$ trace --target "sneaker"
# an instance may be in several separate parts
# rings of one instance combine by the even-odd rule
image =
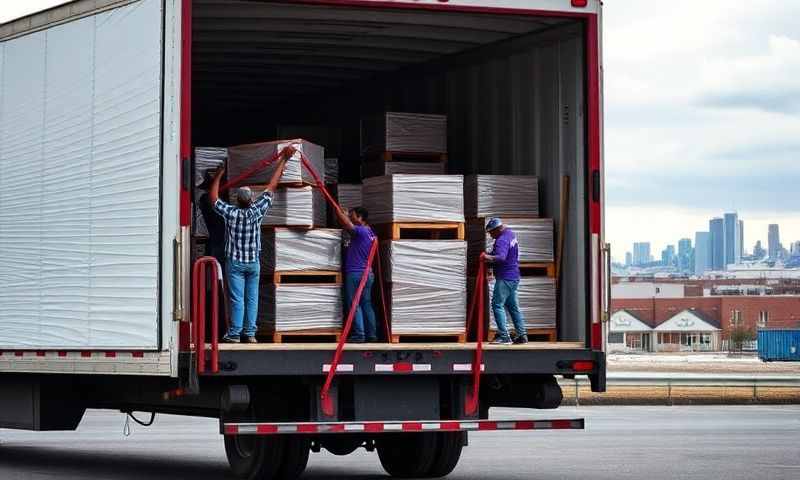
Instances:
[[[238,337],[234,337],[227,335],[226,335],[220,340],[224,343],[241,343],[241,339]]]
[[[493,345],[512,345],[513,343],[510,338],[506,337],[501,337],[497,336],[491,343]]]
[[[247,336],[245,337],[244,338],[244,343],[248,343],[253,344],[259,343],[255,336]]]
[[[526,344],[528,343],[528,339],[527,335],[519,335],[513,339],[513,344],[518,345]]]

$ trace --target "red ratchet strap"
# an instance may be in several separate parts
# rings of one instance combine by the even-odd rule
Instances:
[[[219,296],[222,280],[220,267],[216,258],[207,256],[197,259],[193,267],[193,317],[192,322],[194,339],[197,351],[197,372],[203,374],[206,369],[206,354],[205,341],[206,319],[206,283],[208,271],[212,273],[211,290],[211,346],[210,369],[212,373],[219,373],[219,344],[218,339],[219,320],[218,316],[219,308]]]
[[[470,332],[474,317],[476,320],[476,344],[475,357],[472,365],[473,387],[471,394],[468,391],[465,407],[465,414],[470,415],[476,414],[479,406],[480,380],[482,360],[482,345],[484,332],[485,310],[485,287],[487,282],[486,267],[486,263],[483,254],[479,259],[479,266],[473,297],[471,301],[468,316],[468,326],[467,331]]]

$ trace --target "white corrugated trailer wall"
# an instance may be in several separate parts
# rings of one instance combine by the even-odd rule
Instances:
[[[0,126],[0,253],[4,260],[0,265],[0,349],[126,349],[155,350],[163,343],[159,326],[160,235],[162,80],[162,0],[143,0],[12,38],[0,43],[2,54]],[[175,182],[174,169],[162,172]]]

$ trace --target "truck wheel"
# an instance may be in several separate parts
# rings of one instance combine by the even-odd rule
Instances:
[[[458,463],[463,447],[466,442],[466,432],[439,432],[438,446],[435,458],[432,464],[431,468],[426,476],[428,478],[439,478],[447,476],[454,470]]]
[[[225,449],[231,470],[239,478],[250,480],[271,480],[275,478],[277,473],[282,466],[284,450],[284,440],[279,437],[268,437],[245,435],[226,435],[224,441]]]
[[[306,436],[299,435],[295,436],[288,436],[284,438],[284,445],[282,462],[277,474],[276,478],[280,480],[294,480],[301,476],[307,466],[310,450],[310,439]]]
[[[426,477],[431,470],[438,452],[438,438],[436,434],[432,433],[401,433],[385,434],[378,437],[376,443],[380,461],[385,471],[393,477],[402,478]]]

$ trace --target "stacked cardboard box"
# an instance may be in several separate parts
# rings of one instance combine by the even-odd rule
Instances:
[[[370,221],[374,224],[404,222],[464,222],[463,183],[463,176],[459,175],[391,175],[365,179],[363,187],[363,203],[370,213]]]
[[[437,153],[443,154],[447,152],[447,117],[443,115],[391,112],[381,114],[366,118],[362,122],[362,153],[383,152],[418,153],[428,154]]]
[[[553,278],[545,277],[523,277],[520,281],[518,292],[519,305],[528,330],[551,329],[556,328],[556,301],[555,282]],[[489,281],[489,295],[490,329],[495,332],[497,329],[491,302],[493,296],[494,280]],[[506,311],[507,325],[507,330],[512,333],[514,328],[510,314]]]
[[[295,146],[297,152],[287,161],[285,170],[279,182],[282,185],[315,184],[314,179],[310,172],[302,167],[301,152],[305,155],[311,165],[321,175],[325,172],[324,155],[324,148],[302,139],[283,140],[236,146],[228,148],[228,177],[232,180],[263,160],[269,159],[288,146]],[[266,168],[259,170],[246,181],[251,184],[267,184],[277,166],[276,162]]]

